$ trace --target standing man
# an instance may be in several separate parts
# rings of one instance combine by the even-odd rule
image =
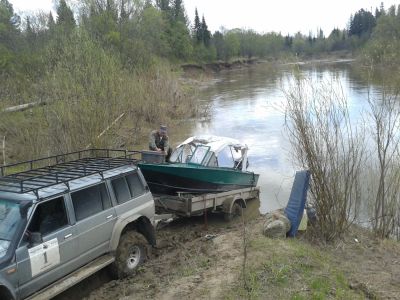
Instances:
[[[167,133],[167,128],[165,125],[161,125],[159,129],[160,130],[154,130],[150,133],[149,140],[149,149],[153,151],[165,152],[163,153],[166,154],[166,161],[168,161],[172,151],[170,147],[169,146],[169,139]]]

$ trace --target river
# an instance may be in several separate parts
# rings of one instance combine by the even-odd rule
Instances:
[[[267,64],[261,64],[251,67],[221,72],[213,75],[210,85],[200,91],[199,99],[202,104],[209,112],[209,117],[205,119],[191,120],[171,137],[180,141],[191,135],[206,134],[220,135],[235,138],[247,144],[249,148],[250,169],[260,174],[259,183],[261,193],[259,211],[263,213],[285,206],[289,197],[295,173],[298,169],[290,154],[290,145],[284,125],[284,110],[286,101],[282,87],[287,82],[294,79],[295,73],[314,80],[320,80],[333,79],[340,84],[349,101],[350,113],[354,121],[360,117],[360,111],[367,107],[368,91],[373,94],[378,93],[379,89],[368,84],[353,72],[350,62],[344,62],[294,65],[271,66]]]

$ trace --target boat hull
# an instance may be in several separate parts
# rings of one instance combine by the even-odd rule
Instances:
[[[144,163],[139,166],[152,192],[158,194],[166,194],[175,195],[181,192],[194,194],[207,193],[212,193],[221,192],[244,188],[253,187],[257,185],[259,175],[251,172],[243,172],[226,168],[209,168],[195,165],[185,164],[152,164]]]

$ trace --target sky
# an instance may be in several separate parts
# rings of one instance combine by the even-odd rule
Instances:
[[[380,6],[381,0],[263,0],[183,0],[189,19],[193,23],[195,7],[199,13],[200,18],[204,15],[205,19],[210,31],[214,32],[222,27],[229,29],[238,28],[253,29],[259,32],[279,32],[284,35],[289,34],[294,34],[299,31],[305,34],[312,33],[317,34],[319,28],[321,28],[326,36],[335,28],[343,29],[347,27],[350,16],[362,8],[375,12],[375,8]],[[9,0],[13,5],[16,12],[43,10],[48,11],[54,8],[53,0]],[[400,1],[388,0],[390,1],[383,1],[386,9],[393,5],[399,6]]]

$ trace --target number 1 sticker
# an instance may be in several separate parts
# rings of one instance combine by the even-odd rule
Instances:
[[[33,277],[59,264],[60,262],[60,258],[59,247],[57,238],[53,238],[55,239],[50,240],[32,248],[28,250],[31,264],[31,268],[32,276]]]

